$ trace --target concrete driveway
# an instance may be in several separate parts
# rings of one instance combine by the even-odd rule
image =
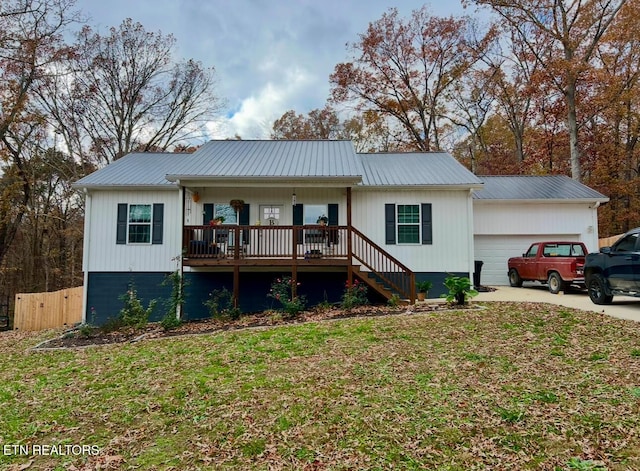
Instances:
[[[502,301],[550,303],[583,310],[603,313],[618,318],[640,321],[640,298],[621,296],[615,296],[611,305],[597,305],[592,303],[586,291],[576,289],[555,295],[550,293],[546,287],[538,284],[525,282],[522,288],[515,288],[507,286],[500,286],[492,287],[496,291],[486,292],[480,292],[478,296],[474,297],[473,301]]]

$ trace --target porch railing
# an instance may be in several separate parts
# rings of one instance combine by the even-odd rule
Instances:
[[[218,225],[216,226],[185,226],[183,234],[183,253],[186,258],[235,259],[251,258],[266,259],[299,259],[348,258],[347,235],[347,226],[258,226]]]
[[[411,270],[356,229],[345,226],[322,226],[318,225],[300,226],[251,226],[223,225],[209,226],[191,225],[184,227],[183,238],[183,253],[185,258],[190,260],[209,259],[212,264],[225,263],[230,260],[254,259],[259,260],[294,260],[341,259],[352,263],[352,259],[361,264],[373,277],[405,299],[415,300],[415,275]],[[359,276],[368,276],[361,271]]]
[[[415,274],[407,267],[355,228],[352,228],[352,253],[353,257],[369,270],[373,277],[377,277],[385,284],[398,293],[401,297],[414,302],[416,295]]]

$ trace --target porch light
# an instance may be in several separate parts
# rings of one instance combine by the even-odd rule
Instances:
[[[292,206],[295,206],[296,204],[296,195],[295,191],[292,195]]]

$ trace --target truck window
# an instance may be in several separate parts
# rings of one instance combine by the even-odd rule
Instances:
[[[585,256],[584,249],[583,251],[583,246],[580,244],[573,244],[572,247],[572,251],[571,255],[573,256],[580,257]]]
[[[532,245],[526,255],[526,257],[532,257],[530,258],[536,257],[538,250],[538,245],[536,244],[537,245]]]
[[[635,250],[636,245],[639,234],[631,234],[621,239],[614,247],[615,252],[630,252]]]

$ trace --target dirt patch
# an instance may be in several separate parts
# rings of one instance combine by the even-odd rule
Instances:
[[[129,328],[106,332],[96,328],[89,334],[79,329],[68,330],[59,337],[43,342],[34,348],[39,349],[62,348],[73,348],[100,345],[134,342],[144,339],[157,338],[165,338],[186,335],[192,335],[250,328],[262,327],[358,317],[371,317],[439,311],[453,308],[457,309],[475,307],[472,303],[465,306],[452,306],[440,303],[421,303],[416,305],[395,307],[385,306],[361,306],[347,311],[342,309],[334,308],[305,311],[295,318],[287,318],[281,313],[274,311],[268,311],[246,315],[236,320],[206,319],[186,322],[174,329],[166,331],[157,323],[151,323],[140,329]]]

